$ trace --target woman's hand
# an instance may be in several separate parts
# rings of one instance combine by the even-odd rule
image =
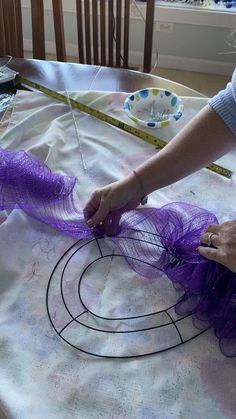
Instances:
[[[134,174],[132,174],[120,181],[115,182],[102,188],[95,190],[86,204],[84,210],[85,219],[87,220],[87,224],[91,227],[95,226],[102,222],[103,223],[104,231],[108,234],[115,234],[117,230],[119,219],[116,214],[113,220],[112,211],[123,209],[131,209],[135,208],[139,205],[142,198],[140,188],[140,187]]]
[[[228,221],[218,225],[209,225],[205,233],[201,237],[201,242],[211,247],[206,247],[200,246],[198,249],[200,254],[208,259],[215,261],[225,266],[232,271],[236,273],[236,220],[232,221]]]

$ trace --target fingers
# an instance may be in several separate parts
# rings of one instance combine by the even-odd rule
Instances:
[[[206,232],[204,233],[203,233],[200,239],[201,243],[205,244],[209,246],[214,247],[216,248],[220,246],[220,239],[218,234],[216,233],[210,232]]]
[[[236,272],[236,221],[235,220],[227,222],[217,225],[212,225],[208,226],[207,230],[202,234],[201,239],[201,243],[208,245],[206,247],[201,245],[198,249],[200,254],[204,257],[208,259],[216,262],[226,267],[233,272]]]
[[[206,232],[212,232],[217,234],[218,233],[220,229],[220,225],[218,224],[209,224],[206,230]]]
[[[122,181],[118,181],[96,190],[91,196],[84,208],[84,217],[89,227],[93,227],[101,223],[103,223],[104,230],[111,235],[115,234],[117,230],[121,215],[118,215],[117,211],[122,211],[135,208],[140,204],[140,198],[133,187],[133,178],[129,179],[125,179]]]
[[[103,200],[101,200],[98,208],[96,212],[87,220],[87,224],[91,227],[98,225],[99,223],[104,221],[108,214],[110,210],[109,206],[107,202]]]
[[[210,224],[207,228],[205,232],[201,235],[200,239],[201,243],[205,244],[208,246],[214,247],[218,247],[220,244],[219,231],[220,233],[220,226],[216,224]]]
[[[93,214],[95,213],[97,208],[92,204],[89,201],[85,206],[83,210],[84,218],[86,222],[87,224]]]
[[[200,246],[199,248],[198,246],[198,250],[201,255],[210,260],[212,260],[218,262],[219,254],[219,253],[218,249],[213,248],[209,247]]]
[[[84,207],[84,216],[87,223],[90,227],[92,227],[98,224],[104,220],[109,212],[110,209],[108,200],[103,198],[102,190],[96,190],[91,196],[91,197]]]
[[[201,243],[206,245],[209,247],[202,246],[198,247],[198,250],[201,255],[207,259],[221,263],[220,261],[221,259],[221,254],[218,248],[220,245],[220,241],[218,233],[219,231],[219,225],[212,224],[207,227],[207,228],[205,232],[201,235],[200,239]]]
[[[125,179],[123,182],[119,181],[115,182],[102,188],[96,190],[91,196],[89,200],[86,204],[84,210],[84,216],[87,223],[90,227],[92,227],[104,221],[110,212],[122,209],[135,208],[140,202],[136,195],[132,196],[133,194],[132,189],[129,183]],[[108,228],[116,228],[116,217],[110,216],[103,225]]]
[[[84,209],[84,213],[86,213],[86,215],[91,214],[93,214],[97,209],[99,205],[100,201],[100,195],[101,195],[99,190],[94,191],[89,199],[86,203]]]
[[[217,262],[221,264],[226,265],[225,261],[225,257],[223,253],[218,249],[216,249],[211,247],[207,247],[200,246],[198,249],[199,253],[204,257],[210,260]]]

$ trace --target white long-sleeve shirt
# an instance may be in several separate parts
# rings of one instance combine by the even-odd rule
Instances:
[[[231,82],[227,85],[226,89],[221,91],[215,96],[209,100],[209,104],[217,113],[221,117],[225,123],[233,133],[236,137],[236,69],[233,74]]]

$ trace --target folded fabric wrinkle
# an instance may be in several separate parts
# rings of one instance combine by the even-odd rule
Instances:
[[[111,238],[125,256],[130,267],[140,275],[148,279],[156,279],[158,270],[166,274],[176,289],[184,291],[185,295],[176,305],[176,312],[182,316],[192,314],[195,326],[201,330],[211,326],[219,340],[220,347],[225,356],[236,357],[236,274],[230,271],[224,266],[201,257],[197,249],[200,243],[200,237],[209,224],[217,224],[218,220],[214,214],[206,210],[184,202],[174,202],[159,208],[141,208],[117,214],[120,220],[118,233]],[[77,207],[74,198],[74,190],[77,178],[69,176],[61,176],[52,172],[45,164],[23,151],[16,152],[0,148],[0,210],[20,209],[30,216],[76,239],[84,239],[104,236],[102,226],[91,228],[87,226],[82,209]],[[139,260],[145,255],[148,264],[140,264]]]

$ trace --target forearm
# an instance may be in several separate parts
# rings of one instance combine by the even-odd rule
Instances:
[[[159,153],[137,168],[136,171],[142,180],[145,191],[147,195],[155,190],[168,185],[179,180],[184,177],[204,167],[209,163],[215,160],[230,150],[236,143],[236,138],[215,111],[208,105],[188,124],[180,131]]]

